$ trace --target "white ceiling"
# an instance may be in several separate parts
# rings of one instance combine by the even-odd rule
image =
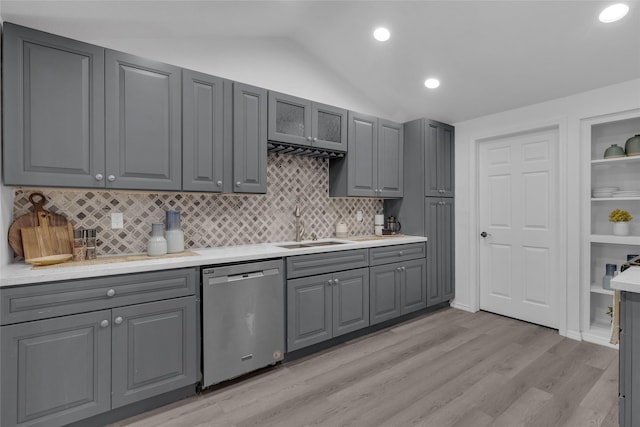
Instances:
[[[627,17],[616,23],[604,25],[597,20],[598,12],[612,1],[454,1],[96,1],[12,1],[0,0],[0,14],[4,20],[83,40],[118,39],[237,39],[244,43],[269,41],[295,47],[292,52],[301,52],[325,69],[326,73],[338,76],[346,87],[362,95],[387,117],[400,121],[424,116],[453,123],[633,79],[640,78],[640,1],[625,0],[631,9]],[[374,41],[370,33],[379,25],[387,26],[393,34],[386,44]],[[436,90],[424,89],[423,82],[427,76],[437,76],[443,84]]]

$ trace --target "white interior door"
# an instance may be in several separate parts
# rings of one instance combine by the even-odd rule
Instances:
[[[558,129],[551,129],[496,139],[480,143],[479,150],[479,185],[480,267],[480,309],[558,329],[559,321],[559,278],[557,226],[558,221],[557,176]]]

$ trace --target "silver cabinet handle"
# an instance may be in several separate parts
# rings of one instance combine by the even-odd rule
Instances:
[[[312,137],[310,136],[308,136],[307,139],[307,141],[311,142],[312,141]]]
[[[339,280],[338,279],[334,279],[334,285],[338,285],[339,284]]]
[[[99,173],[95,175],[96,182],[97,181],[102,181],[104,177],[102,174]]]
[[[314,143],[317,142],[318,138],[316,137],[314,137],[313,140]]]
[[[406,271],[406,267],[404,266],[402,266],[401,269],[402,271]]]
[[[241,181],[237,181],[236,184],[236,186],[239,186],[237,187],[241,186],[242,182],[241,184]]]
[[[403,256],[403,251],[399,251],[398,254],[399,256]]]
[[[111,182],[112,182],[116,180],[116,177],[113,175],[108,175],[107,180]]]
[[[103,328],[105,328],[109,326],[109,321],[105,319],[100,322],[100,326]]]
[[[333,280],[329,279],[331,280],[328,280],[327,284],[330,286],[334,285],[333,284]]]
[[[114,323],[118,325],[122,324],[123,320],[124,319],[120,316],[119,316],[114,319]]]
[[[223,183],[220,179],[219,181],[216,182],[218,183],[216,183],[218,187],[221,187]]]
[[[116,292],[114,289],[109,289],[106,294],[108,297],[112,297],[115,296]]]
[[[397,267],[396,270],[396,271],[400,272],[401,271],[401,267]]]

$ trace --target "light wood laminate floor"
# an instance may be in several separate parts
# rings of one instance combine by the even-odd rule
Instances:
[[[616,350],[560,337],[557,331],[484,312],[473,314],[453,309],[445,309],[281,366],[220,389],[178,402],[118,423],[113,427],[274,426],[467,426],[471,427],[498,426],[512,427],[521,426],[617,426],[618,354]]]

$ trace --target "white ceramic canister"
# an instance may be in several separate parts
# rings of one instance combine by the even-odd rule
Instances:
[[[163,235],[163,231],[164,225],[161,223],[153,223],[152,228],[151,237],[149,238],[147,251],[149,256],[159,256],[167,254],[167,241]]]
[[[384,227],[384,215],[382,214],[376,214],[374,218],[374,227],[375,235],[382,235],[382,230]]]
[[[181,231],[180,211],[166,211],[166,226],[165,237],[167,241],[167,253],[179,253],[184,251],[184,234],[182,230]]]
[[[348,230],[347,225],[343,222],[341,221],[336,224],[336,237],[339,238],[344,238],[348,237]]]

